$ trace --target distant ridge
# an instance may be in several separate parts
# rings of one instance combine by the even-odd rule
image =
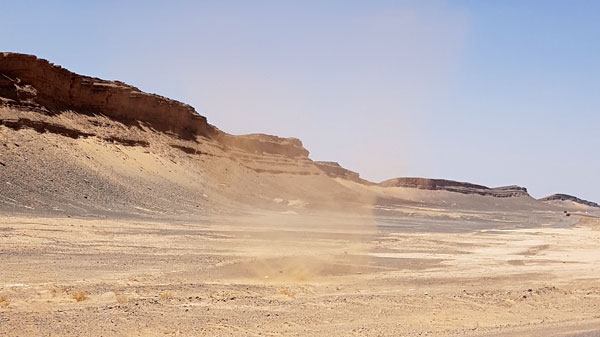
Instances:
[[[414,188],[426,190],[442,190],[465,194],[476,194],[484,196],[503,197],[512,197],[529,196],[526,188],[514,185],[510,186],[491,188],[486,186],[473,184],[471,183],[440,179],[434,179],[410,177],[404,177],[385,180],[378,185],[385,187],[397,187]]]
[[[600,204],[582,199],[576,197],[571,195],[563,194],[553,194],[553,195],[539,199],[541,201],[570,201],[587,206],[600,208]]]

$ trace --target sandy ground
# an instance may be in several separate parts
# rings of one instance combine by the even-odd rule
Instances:
[[[600,328],[600,233],[592,220],[566,228],[547,226],[496,230],[474,228],[455,233],[411,230],[389,230],[372,217],[347,217],[337,214],[296,215],[274,213],[239,217],[208,218],[195,222],[161,222],[0,216],[0,335],[5,336],[280,336],[424,336],[593,336]]]

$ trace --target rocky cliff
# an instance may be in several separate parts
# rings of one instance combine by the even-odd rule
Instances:
[[[152,94],[145,93],[134,87],[118,81],[107,81],[96,78],[79,75],[34,56],[14,53],[0,53],[0,93],[6,103],[12,103],[34,107],[51,114],[56,114],[66,110],[71,110],[90,115],[103,115],[127,125],[135,125],[144,124],[157,131],[170,132],[183,138],[190,139],[198,135],[209,136],[214,133],[214,128],[189,105]]]
[[[337,162],[323,161],[314,161],[315,165],[329,176],[333,178],[340,178],[353,181],[359,183],[367,185],[374,185],[373,183],[364,179],[360,178],[359,173],[349,170],[343,167]]]
[[[149,214],[154,207],[168,213],[174,209],[187,214],[204,205],[228,202],[232,205],[259,205],[266,207],[297,207],[301,205],[330,203],[337,207],[349,201],[351,208],[393,198],[399,203],[407,202],[406,196],[394,197],[395,191],[381,188],[398,187],[444,191],[502,198],[528,196],[526,188],[515,186],[492,188],[480,185],[441,179],[409,178],[395,178],[376,184],[361,178],[357,172],[346,169],[336,162],[312,161],[300,140],[262,134],[230,135],[211,125],[189,105],[157,95],[145,93],[134,87],[118,81],[108,81],[76,74],[35,56],[12,53],[0,53],[0,130],[3,141],[0,153],[0,173],[7,183],[0,185],[0,208],[10,205],[16,209],[66,209],[74,215],[82,209],[102,208],[102,211],[130,213],[133,208]],[[597,205],[574,197],[561,195],[544,200],[567,200]],[[505,201],[479,200],[493,207]],[[537,205],[549,206],[532,199]]]
[[[414,188],[426,190],[441,190],[465,194],[475,194],[484,196],[503,197],[510,197],[529,196],[526,188],[517,186],[511,186],[492,188],[486,186],[473,184],[464,182],[459,182],[450,180],[419,178],[409,177],[407,178],[395,178],[381,182],[379,185],[385,187],[397,187]]]
[[[233,136],[222,132],[218,134],[217,139],[223,144],[228,146],[235,147],[254,154],[261,154],[265,153],[272,154],[276,154],[291,158],[300,157],[308,158],[309,152],[308,150],[304,148],[302,142],[296,138],[283,138],[275,136],[263,134],[252,134],[240,136]]]
[[[130,127],[144,127],[186,140],[196,140],[199,136],[216,140],[226,147],[233,147],[257,154],[263,153],[276,154],[288,157],[308,157],[308,152],[299,140],[259,134],[235,136],[224,133],[208,123],[205,117],[200,115],[189,105],[157,95],[143,92],[137,88],[118,81],[108,81],[76,74],[35,56],[15,53],[0,53],[0,104],[36,112],[38,114],[6,113],[0,116],[0,124],[16,129],[23,128],[32,128],[42,132],[52,132],[74,137],[95,135],[87,130],[78,130],[58,124],[55,119],[47,117],[70,111],[89,116],[103,116]],[[126,143],[139,144],[137,140],[121,139]],[[110,138],[117,139],[122,138],[111,134]]]

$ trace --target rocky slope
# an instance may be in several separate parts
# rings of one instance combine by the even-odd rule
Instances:
[[[498,200],[529,196],[525,188],[514,186],[494,188],[445,180],[416,178],[397,178],[376,184],[360,178],[359,174],[344,168],[335,162],[313,161],[299,139],[258,134],[236,136],[228,134],[211,125],[189,105],[152,94],[145,93],[132,86],[119,82],[78,75],[35,56],[0,52],[0,211],[95,215],[167,216],[264,209],[298,212],[313,209],[344,209],[356,212],[369,212],[380,203],[397,205],[446,201],[412,192],[418,190],[434,190],[499,199],[493,202],[484,198],[476,203],[490,208],[499,207]],[[544,202],[526,202],[527,207],[549,207]]]
[[[167,133],[177,138],[196,141],[199,136],[215,140],[227,147],[233,147],[255,154],[278,154],[288,157],[308,157],[308,152],[297,139],[258,134],[242,136],[233,136],[222,132],[210,124],[189,105],[152,94],[145,93],[134,87],[117,81],[108,81],[76,74],[35,56],[3,52],[0,56],[0,98],[5,106],[38,112],[38,114],[29,114],[30,118],[19,113],[4,113],[0,122],[4,125],[14,129],[31,128],[41,132],[57,133],[74,138],[91,136],[96,134],[85,131],[83,127],[72,129],[58,123],[56,118],[48,118],[70,111],[89,116],[105,116],[128,127],[134,127]],[[112,137],[107,139],[134,145],[143,145],[143,142]]]
[[[600,208],[600,205],[597,203],[581,199],[574,196],[569,195],[565,194],[555,194],[538,200],[546,202],[561,201],[569,201],[578,204],[591,207]]]
[[[426,190],[441,190],[465,194],[475,194],[485,196],[502,197],[500,198],[511,197],[529,196],[526,188],[517,186],[511,186],[491,188],[489,187],[463,182],[459,182],[450,180],[419,178],[394,178],[380,183],[379,186],[390,187],[401,187],[414,188]]]
[[[258,134],[237,136],[228,134],[207,123],[191,106],[156,95],[144,93],[133,87],[117,81],[106,81],[76,74],[30,55],[0,52],[0,210],[67,214],[148,215],[204,214],[225,209],[232,211],[255,208],[294,210],[298,208],[327,207],[329,200],[352,202],[359,199],[329,177],[308,158],[309,153],[298,139]]]
[[[375,184],[360,177],[359,173],[349,170],[343,167],[337,162],[321,161],[314,161],[315,165],[329,176],[333,178],[339,178],[348,180],[362,184],[369,185],[373,185]]]
[[[118,81],[108,81],[76,74],[35,56],[12,53],[0,53],[0,98],[3,104],[9,106],[17,106],[49,116],[60,114],[65,111],[72,111],[91,116],[105,116],[112,120],[128,126],[143,127],[170,134],[183,139],[193,140],[200,136],[217,139],[224,145],[236,147],[254,153],[264,152],[289,156],[308,156],[308,152],[297,139],[283,139],[278,137],[265,135],[250,135],[243,137],[237,137],[221,132],[207,122],[206,118],[200,115],[189,105],[157,95],[145,93],[134,87]],[[52,122],[53,119],[39,118],[35,120],[16,117],[10,120],[3,118],[2,124],[12,128],[29,127],[41,131],[56,132],[74,136],[88,136],[91,134],[81,131],[78,135],[77,130],[70,131]]]
[[[159,96],[145,93],[134,87],[117,81],[108,81],[76,74],[35,56],[12,53],[1,53],[0,58],[0,94],[6,102],[33,107],[50,114],[55,114],[67,110],[71,110],[90,115],[103,115],[127,125],[138,125],[143,124],[158,131],[171,132],[183,138],[189,139],[199,135],[208,136],[214,134],[214,128],[208,125],[206,118],[197,114],[191,106]]]

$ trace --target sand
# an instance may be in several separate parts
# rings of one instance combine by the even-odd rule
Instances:
[[[600,330],[600,260],[596,257],[600,246],[600,232],[584,225],[561,228],[549,226],[495,230],[473,228],[457,233],[381,229],[376,218],[325,214],[303,215],[265,213],[236,217],[214,217],[197,222],[171,222],[18,216],[3,216],[0,221],[0,253],[2,257],[0,272],[0,336],[212,336],[216,335],[237,336],[281,335],[300,336],[437,336],[460,335],[487,336],[566,335],[570,333]]]

